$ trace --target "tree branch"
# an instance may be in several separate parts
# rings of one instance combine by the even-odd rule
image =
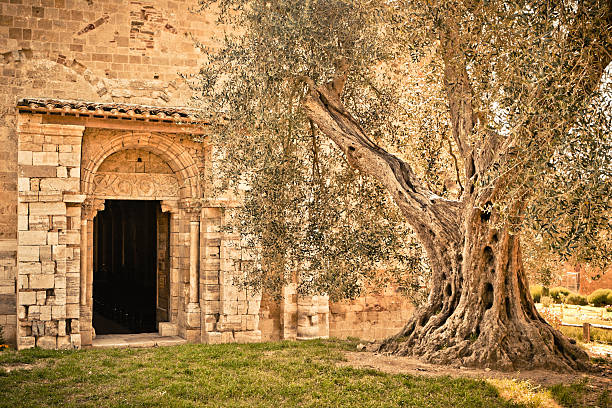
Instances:
[[[369,138],[356,120],[345,110],[340,98],[342,80],[335,80],[329,83],[310,90],[302,105],[308,118],[317,125],[320,131],[334,141],[345,154],[350,165],[366,174],[373,176],[386,187],[425,246],[434,244],[436,236],[455,241],[459,237],[461,203],[442,199],[426,189],[408,164],[378,146]]]

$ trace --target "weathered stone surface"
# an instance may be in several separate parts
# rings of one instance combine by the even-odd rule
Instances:
[[[54,336],[45,336],[41,337],[36,338],[36,346],[41,348],[44,349],[53,349],[57,348],[57,338]]]

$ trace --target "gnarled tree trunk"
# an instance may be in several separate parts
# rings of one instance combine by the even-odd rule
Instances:
[[[538,367],[559,370],[585,369],[588,365],[588,358],[585,352],[570,342],[558,331],[552,328],[537,312],[528,290],[528,284],[522,263],[518,236],[490,227],[490,214],[475,208],[465,210],[460,242],[437,243],[447,249],[443,256],[444,262],[434,262],[434,279],[431,293],[425,306],[419,309],[401,332],[384,343],[381,349],[404,355],[413,355],[435,363],[487,367],[505,370],[514,370]]]
[[[458,57],[451,52],[444,55],[448,68],[445,72],[445,80],[450,103],[453,132],[466,166],[465,172],[470,182],[461,201],[451,201],[437,197],[422,185],[408,164],[373,143],[342,105],[340,97],[344,81],[341,77],[319,88],[310,83],[311,90],[302,105],[308,117],[341,148],[352,166],[378,179],[393,196],[427,253],[433,273],[431,291],[426,305],[420,308],[400,333],[383,344],[382,349],[400,354],[418,356],[429,362],[485,367],[506,370],[530,368],[546,368],[562,370],[585,369],[588,365],[588,355],[547,323],[535,309],[522,263],[519,238],[503,228],[495,229],[497,215],[482,209],[492,207],[493,195],[500,185],[493,189],[479,189],[476,180],[499,152],[498,138],[493,134],[482,146],[471,146],[467,141],[473,126],[470,102],[471,91],[464,66],[455,61]],[[449,38],[442,36],[443,43]]]

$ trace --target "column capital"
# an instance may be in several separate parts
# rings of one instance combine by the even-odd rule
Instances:
[[[81,218],[88,220],[93,220],[97,213],[104,210],[105,206],[104,207],[105,200],[91,197],[86,199],[81,206],[82,211]]]

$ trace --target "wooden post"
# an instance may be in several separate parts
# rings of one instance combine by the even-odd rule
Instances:
[[[591,324],[589,323],[583,323],[583,341],[587,343],[590,342],[590,334]]]

